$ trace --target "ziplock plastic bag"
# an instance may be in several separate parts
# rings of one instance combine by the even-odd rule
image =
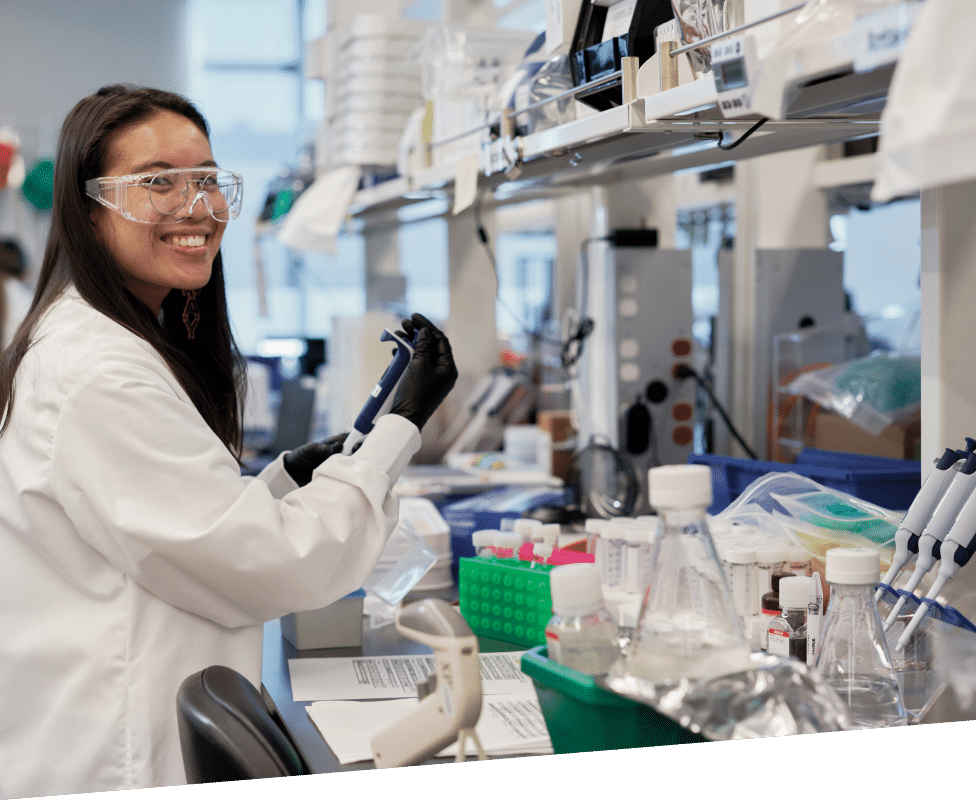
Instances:
[[[713,36],[735,25],[726,25],[726,7],[730,9],[737,4],[732,0],[672,0],[675,18],[678,22],[682,44],[686,45]],[[695,73],[707,73],[711,67],[711,49],[707,46],[687,52]]]
[[[377,566],[363,584],[363,588],[377,596],[389,606],[397,606],[437,560],[437,554],[407,521],[401,521],[394,530],[389,539]],[[389,567],[391,561],[395,562]]]
[[[889,425],[914,419],[921,411],[921,361],[919,356],[896,356],[880,354],[802,374],[786,387],[789,393],[807,397],[849,419],[872,435],[878,435]]]
[[[832,43],[842,60],[853,58],[853,42],[843,35],[849,33],[856,19],[886,7],[899,4],[902,0],[809,0],[794,18],[786,17],[777,43],[761,62],[752,99],[752,111],[771,119],[780,120],[785,118],[787,109],[795,93],[788,90],[795,77],[806,72],[803,62],[803,49]]]
[[[890,87],[881,123],[879,148],[876,157],[876,175],[872,193],[872,200],[883,202],[921,190],[976,178],[976,149],[972,146],[976,132],[976,82],[971,78],[976,70],[976,49],[972,45],[973,32],[976,28],[976,4],[971,0],[939,0],[923,4],[897,65]]]
[[[880,507],[839,491],[825,487],[813,480],[795,473],[768,473],[750,484],[735,501],[715,518],[723,521],[756,525],[757,517],[766,516],[765,527],[778,527],[787,538],[803,547],[813,558],[813,570],[825,575],[825,551],[837,546],[870,547],[879,551],[884,570],[890,562],[894,551],[894,537],[903,515]]]

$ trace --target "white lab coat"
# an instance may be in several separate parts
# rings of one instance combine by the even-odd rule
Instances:
[[[417,427],[399,416],[384,416],[353,457],[333,456],[318,468],[310,484],[299,489],[277,460],[256,478],[242,477],[234,459],[204,421],[163,361],[148,344],[92,308],[71,287],[42,320],[17,376],[13,417],[0,445],[0,798],[12,798],[181,784],[185,781],[174,710],[177,688],[185,677],[212,664],[228,664],[260,686],[262,623],[287,612],[322,607],[358,588],[377,560],[397,519],[399,506],[390,488],[421,443]]]

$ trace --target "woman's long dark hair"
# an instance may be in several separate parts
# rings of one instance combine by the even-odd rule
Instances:
[[[244,386],[244,362],[234,342],[227,314],[222,257],[219,251],[214,261],[211,279],[197,294],[200,320],[193,339],[189,339],[182,319],[185,297],[175,289],[163,300],[161,320],[125,287],[125,274],[112,255],[96,236],[90,217],[94,202],[85,196],[85,181],[103,175],[112,136],[121,129],[143,121],[163,111],[176,112],[193,122],[209,138],[209,126],[194,105],[178,94],[153,89],[113,84],[80,101],[66,118],[61,132],[55,168],[53,210],[50,233],[30,310],[0,358],[0,434],[5,430],[11,419],[17,370],[31,343],[39,319],[71,282],[90,305],[152,345],[166,362],[206,422],[238,459],[241,451]]]

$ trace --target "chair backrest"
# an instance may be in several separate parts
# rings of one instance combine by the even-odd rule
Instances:
[[[248,679],[228,666],[214,665],[190,676],[183,681],[177,693],[177,712],[180,740],[187,781],[192,784],[308,774],[307,768],[285,733],[276,723],[257,690]]]

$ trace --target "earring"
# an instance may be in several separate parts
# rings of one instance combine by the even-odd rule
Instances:
[[[201,317],[199,310],[196,303],[197,290],[182,290],[183,294],[186,298],[186,303],[183,311],[182,318],[187,331],[188,339],[194,339],[195,330],[200,321]]]

